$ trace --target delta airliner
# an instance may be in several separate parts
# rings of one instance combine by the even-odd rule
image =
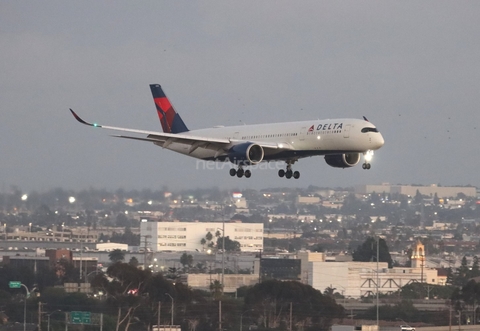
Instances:
[[[324,156],[327,165],[338,168],[346,168],[356,166],[364,155],[363,169],[370,169],[370,162],[374,151],[384,146],[384,140],[377,128],[364,117],[360,119],[347,118],[290,122],[222,127],[194,130],[189,130],[178,113],[174,109],[159,84],[152,84],[150,87],[163,132],[155,132],[101,125],[84,121],[70,108],[72,115],[81,123],[89,126],[125,132],[116,137],[146,141],[169,150],[199,159],[224,162],[229,161],[237,166],[230,169],[230,176],[251,178],[251,170],[245,168],[264,162],[277,161],[282,161],[286,162],[286,168],[278,171],[280,177],[299,179],[301,173],[292,170],[292,165],[300,159],[317,155]]]

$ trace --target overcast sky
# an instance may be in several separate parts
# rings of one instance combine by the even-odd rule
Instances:
[[[55,188],[159,189],[165,185],[173,189],[190,187],[253,188],[314,185],[336,187],[367,183],[469,185],[480,186],[479,166],[480,118],[480,1],[474,1],[96,1],[12,1],[0,1],[0,191],[5,192],[14,184],[25,191]],[[371,170],[365,171],[359,166],[345,170],[330,168],[321,157],[302,159],[294,168],[302,172],[299,180],[280,179],[275,170],[254,171],[250,179],[231,178],[226,170],[196,170],[197,160],[142,142],[112,138],[109,131],[89,128],[76,122],[67,109],[71,107],[87,120],[106,125],[161,131],[149,88],[150,83],[159,83],[190,129],[215,126],[365,116],[380,129],[386,144],[375,154]]]

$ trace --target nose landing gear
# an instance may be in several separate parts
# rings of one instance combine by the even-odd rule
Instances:
[[[365,160],[363,164],[362,163],[362,168],[366,170],[370,169],[371,167],[371,166],[370,162],[374,154],[372,150],[370,150],[364,153],[364,160]]]
[[[367,170],[371,168],[371,164],[366,162],[363,164],[362,163],[362,168],[366,170]]]

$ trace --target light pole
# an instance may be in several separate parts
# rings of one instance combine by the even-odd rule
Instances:
[[[26,307],[27,299],[29,298],[31,290],[30,292],[28,288],[28,287],[22,283],[21,286],[25,288],[26,292],[25,300],[24,301],[24,331],[26,331]],[[32,290],[33,292],[35,289],[35,287],[33,287]]]
[[[225,262],[225,220],[223,215],[222,218],[222,294],[223,296],[225,284],[224,283]]]
[[[168,293],[164,293],[169,296],[171,300],[171,326],[173,326],[174,312],[174,300],[172,296]]]
[[[50,331],[50,316],[55,313],[57,312],[61,312],[61,310],[57,310],[53,311],[54,312],[48,314],[47,317],[48,315],[47,322],[48,320],[47,325],[47,331]]]
[[[333,285],[341,287],[344,290],[341,290],[342,293],[341,294],[343,297],[343,305],[345,308],[345,297],[344,293],[346,290],[346,288],[341,285],[337,284],[334,284],[330,286],[333,287]]]
[[[377,278],[376,285],[377,288],[376,293],[376,319],[377,331],[378,331],[379,325],[379,236],[377,236],[376,249],[376,277],[377,275],[376,280]]]
[[[250,309],[245,311],[241,314],[240,325],[240,331],[242,331],[243,327],[243,315],[248,312],[251,311],[253,311],[253,309]]]
[[[224,273],[225,267],[224,263],[225,247],[225,232],[224,234],[225,227],[225,223],[223,219],[223,225],[222,229],[218,228],[217,229],[222,231],[222,279],[221,283],[222,287],[221,286],[222,296],[224,292]]]

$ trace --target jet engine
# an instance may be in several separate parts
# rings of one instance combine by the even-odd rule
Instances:
[[[245,142],[247,143],[242,143],[234,146],[230,148],[227,154],[228,158],[229,158],[230,162],[248,165],[253,165],[261,162],[264,156],[264,152],[263,148],[259,145],[249,142]]]
[[[361,157],[360,153],[347,153],[349,154],[329,155],[325,155],[325,159],[326,163],[332,167],[339,168],[353,167],[354,166],[359,163]]]

